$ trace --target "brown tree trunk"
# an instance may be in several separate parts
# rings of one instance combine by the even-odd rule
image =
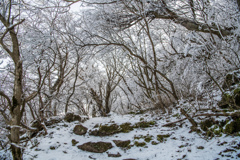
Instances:
[[[10,137],[13,160],[22,160],[22,149],[19,145],[20,140],[19,136],[20,136],[19,132],[21,119],[22,117],[22,113],[24,110],[23,101],[22,80],[22,63],[19,50],[19,44],[17,36],[17,34],[14,29],[14,27],[21,24],[24,20],[23,20],[12,26],[11,27],[10,17],[10,13],[8,19],[0,14],[0,20],[5,27],[6,28],[5,35],[4,33],[0,39],[0,43],[2,47],[9,55],[13,61],[15,66],[14,79],[14,87],[13,91],[12,104],[10,104],[10,108],[11,118],[10,122],[11,124]],[[11,38],[11,48],[9,48],[9,43],[7,46],[4,42],[4,38],[7,33],[9,33]],[[11,2],[10,0],[9,8],[10,12],[9,13],[11,12]]]
[[[109,103],[111,92],[111,87],[109,81],[106,86],[106,91],[105,104],[105,112],[106,114],[110,113],[110,107]]]
[[[20,139],[19,140],[20,135],[19,131],[20,127],[21,117],[22,96],[23,95],[22,90],[22,64],[19,59],[19,61],[15,66],[15,73],[14,88],[14,92],[12,100],[11,115],[12,115],[11,122],[11,132],[10,130],[11,136],[10,134],[11,145],[13,160],[22,160],[22,149],[19,145]]]
[[[187,118],[194,128],[198,127],[197,126],[197,124],[191,116],[189,116],[185,110],[181,108],[180,111],[183,115]]]

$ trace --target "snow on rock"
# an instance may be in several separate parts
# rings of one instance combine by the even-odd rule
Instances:
[[[113,159],[120,160],[124,159],[151,160],[158,160],[162,159],[167,160],[185,159],[196,160],[207,160],[236,158],[240,152],[240,138],[223,135],[222,137],[216,137],[207,140],[199,134],[195,132],[189,132],[191,124],[186,120],[182,125],[178,125],[174,127],[161,127],[169,121],[172,122],[176,120],[176,117],[169,118],[167,119],[162,116],[161,117],[148,114],[140,115],[121,115],[113,114],[109,117],[104,117],[92,118],[81,124],[89,129],[93,129],[95,125],[116,124],[120,125],[127,122],[134,124],[143,121],[154,121],[156,122],[154,126],[146,128],[136,128],[128,133],[118,133],[108,136],[91,136],[88,132],[84,135],[77,135],[73,133],[74,127],[80,123],[76,121],[71,123],[63,122],[59,123],[58,126],[52,128],[48,128],[48,135],[36,137],[31,140],[24,152],[24,160],[28,160],[32,159],[37,160],[85,160],[94,159],[98,160]],[[107,152],[99,153],[94,153],[81,150],[77,146],[82,145],[89,142],[93,143],[102,142],[110,143],[112,147],[109,147]],[[121,141],[131,141],[128,147],[117,147],[116,140]],[[147,143],[142,147],[137,147],[135,143]],[[160,135],[168,135],[164,139],[159,140]],[[77,143],[77,145],[72,143],[73,141]]]

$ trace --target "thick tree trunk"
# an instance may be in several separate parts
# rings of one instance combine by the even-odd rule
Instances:
[[[12,3],[12,1],[9,1],[7,5],[6,4],[9,15],[0,14],[0,20],[5,27],[5,32],[0,39],[0,43],[2,47],[9,55],[13,61],[15,66],[14,79],[14,87],[12,100],[12,104],[9,104],[10,108],[11,118],[10,122],[11,124],[11,129],[10,133],[11,133],[10,137],[13,160],[22,160],[22,149],[19,144],[20,140],[19,136],[20,136],[19,130],[20,128],[20,124],[24,109],[23,102],[24,96],[23,98],[22,83],[22,65],[21,58],[19,50],[19,44],[17,34],[14,29],[17,26],[24,22],[24,19],[13,25],[12,25],[15,17],[11,15]],[[7,40],[7,45],[5,44],[4,39],[7,34],[8,32],[11,38],[11,42],[10,44]],[[2,2],[3,4],[6,2]]]
[[[19,140],[20,134],[19,132],[21,119],[21,114],[22,96],[22,64],[19,60],[16,65],[16,62],[15,65],[15,71],[14,90],[14,94],[12,100],[11,115],[12,115],[11,124],[11,135],[10,137],[13,160],[22,160],[22,149],[19,145],[20,139]]]

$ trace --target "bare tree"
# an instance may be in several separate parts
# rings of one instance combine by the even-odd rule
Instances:
[[[11,137],[10,135],[12,153],[13,157],[14,160],[21,160],[22,158],[22,149],[20,145],[19,147],[19,132],[20,124],[22,116],[24,109],[24,105],[22,104],[26,102],[26,100],[23,96],[22,85],[22,74],[23,70],[19,44],[17,34],[16,28],[22,23],[24,22],[24,19],[18,19],[16,18],[20,15],[14,15],[14,8],[13,10],[15,3],[10,0],[9,1],[5,1],[1,3],[1,12],[0,17],[2,30],[1,28],[1,36],[0,43],[2,47],[7,53],[11,58],[14,63],[15,67],[14,76],[14,86],[12,98],[8,98],[10,97],[2,91],[1,90],[0,95],[6,99],[10,108],[11,116]]]

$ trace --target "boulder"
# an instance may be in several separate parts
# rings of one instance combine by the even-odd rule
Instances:
[[[81,117],[78,115],[73,114],[75,113],[66,113],[65,117],[64,118],[65,121],[68,122],[78,121],[81,122],[83,121]]]
[[[126,148],[130,146],[128,145],[132,142],[129,140],[124,141],[118,140],[113,140],[113,141],[116,145],[117,147]]]
[[[112,135],[118,133],[120,133],[122,129],[121,128],[120,126],[116,124],[111,124],[113,125],[108,126],[110,125],[103,125],[98,128],[100,129],[96,129],[94,130],[89,132],[90,135],[99,136],[107,136]]]
[[[73,134],[74,133],[77,135],[85,135],[87,132],[88,128],[87,128],[82,125],[76,125],[73,130]]]
[[[85,151],[97,153],[101,153],[105,152],[113,147],[111,143],[107,142],[88,142],[81,145],[78,145],[77,148],[82,150]]]
[[[55,124],[60,123],[62,120],[62,118],[58,117],[52,117],[50,118],[45,121],[44,121],[46,126],[51,126]]]

